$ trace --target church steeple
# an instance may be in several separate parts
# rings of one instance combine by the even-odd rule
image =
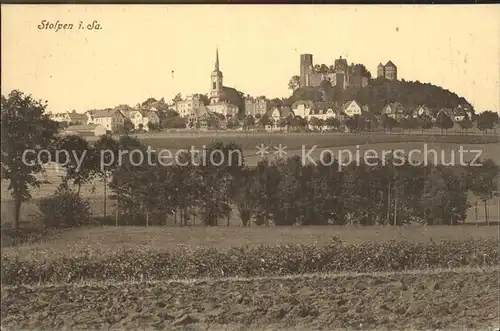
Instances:
[[[215,69],[217,71],[219,71],[219,59],[218,48],[216,48],[216,54]]]
[[[219,100],[222,94],[223,84],[223,75],[219,67],[219,61],[218,46],[216,49],[216,55],[215,66],[214,70],[211,75],[211,90],[210,88],[211,103],[215,103],[219,102]]]

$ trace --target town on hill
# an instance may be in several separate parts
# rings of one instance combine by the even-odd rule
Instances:
[[[364,64],[354,63],[349,64],[347,59],[341,56],[330,64],[314,64],[312,54],[300,54],[299,75],[292,76],[287,84],[293,95],[283,98],[272,98],[264,96],[252,96],[225,85],[221,60],[216,49],[214,68],[210,75],[210,91],[206,93],[194,93],[183,97],[179,93],[169,102],[150,98],[135,106],[119,105],[112,108],[87,110],[83,115],[74,111],[50,114],[51,118],[60,123],[64,133],[71,134],[100,136],[107,133],[152,132],[168,129],[182,129],[195,131],[208,130],[239,130],[279,132],[302,131],[306,130],[351,132],[382,129],[390,131],[395,128],[428,130],[434,128],[445,130],[456,128],[462,131],[480,130],[484,132],[495,128],[496,119],[495,112],[487,111],[481,116],[477,115],[472,105],[464,98],[443,88],[429,83],[413,82],[398,79],[398,67],[390,60],[377,66],[377,77],[373,78]]]

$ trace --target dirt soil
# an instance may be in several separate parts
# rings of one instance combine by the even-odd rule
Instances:
[[[469,272],[415,273],[406,274],[284,278],[212,280],[182,282],[100,285],[91,284],[3,288],[1,295],[1,320],[2,330],[124,330],[336,330],[492,330],[499,325],[499,271],[497,269]]]

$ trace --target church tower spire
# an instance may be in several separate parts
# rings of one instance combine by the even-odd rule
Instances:
[[[211,75],[211,90],[210,88],[211,103],[215,103],[219,102],[222,94],[223,84],[223,75],[219,67],[219,61],[218,46],[216,49],[216,55],[215,66],[214,70]]]
[[[215,69],[217,71],[219,71],[219,61],[218,46],[216,49],[216,54]]]

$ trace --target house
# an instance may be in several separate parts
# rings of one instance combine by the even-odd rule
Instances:
[[[464,120],[465,118],[472,119],[472,117],[473,113],[471,108],[469,106],[465,105],[459,105],[459,106],[453,109],[453,116],[452,116],[455,122],[459,122]]]
[[[420,105],[414,109],[412,113],[412,117],[415,118],[421,117],[424,116],[432,117],[432,113],[430,109],[425,105]]]
[[[268,118],[268,122],[265,126],[266,131],[267,130],[272,130],[279,129],[280,127],[280,123],[281,119],[285,119],[289,117],[294,117],[295,115],[293,111],[292,111],[290,107],[284,106],[280,107],[276,106],[266,112],[265,116],[263,116]],[[260,122],[262,119],[262,117],[257,121]]]
[[[351,117],[357,115],[361,115],[362,113],[362,107],[354,100],[348,100],[342,107],[342,111],[346,116]]]
[[[200,96],[195,94],[196,95],[188,95],[185,99],[177,101],[175,103],[174,110],[182,117],[186,117],[190,116],[191,112],[196,109],[203,105],[203,101],[201,100]]]
[[[216,102],[218,103],[213,103],[207,106],[208,108],[211,112],[219,114],[224,115],[224,117],[228,119],[237,115],[239,111],[238,107],[228,102]]]
[[[452,118],[454,122],[460,122],[464,120],[466,118],[468,118],[468,116],[466,112],[463,108],[459,107],[453,109]]]
[[[135,109],[129,112],[129,117],[135,129],[142,129],[149,132],[149,126],[152,124],[159,124],[160,121],[158,116],[155,111],[149,110],[139,109]]]
[[[382,109],[381,115],[387,115],[387,116],[397,120],[399,120],[406,117],[405,110],[404,106],[401,103],[397,102],[393,102],[388,104]]]
[[[313,102],[309,100],[305,101],[300,100],[295,102],[292,105],[292,109],[295,115],[303,118],[307,118],[314,107],[314,103]]]
[[[247,96],[244,101],[245,107],[245,115],[247,116],[251,116],[262,115],[267,111],[269,103],[267,99],[263,96],[260,96],[255,98],[248,95]]]
[[[105,127],[99,124],[86,124],[82,125],[75,125],[67,127],[63,132],[63,134],[68,135],[91,136],[100,136],[104,135],[108,132],[107,131]]]
[[[436,119],[437,118],[443,114],[444,114],[450,117],[451,118],[453,118],[453,110],[449,108],[441,108],[437,111],[436,115]]]
[[[209,128],[209,123],[211,119],[217,117],[217,114],[210,111],[208,107],[201,104],[199,107],[191,110],[187,116],[186,127],[193,129],[200,129],[205,130]]]
[[[343,115],[342,108],[333,103],[327,102],[316,102],[314,106],[309,113],[306,118],[309,119],[313,117],[324,120],[326,120],[329,118],[335,118],[340,120],[343,119]]]
[[[72,112],[59,113],[51,114],[49,116],[51,120],[62,123],[63,122],[69,125],[70,124],[78,125],[85,124],[87,120],[87,116],[84,114],[77,113],[74,109]]]
[[[125,117],[121,111],[117,109],[105,109],[101,110],[91,110],[86,112],[87,118],[87,124],[99,124],[106,128],[106,130],[113,132],[117,132],[123,129]]]

